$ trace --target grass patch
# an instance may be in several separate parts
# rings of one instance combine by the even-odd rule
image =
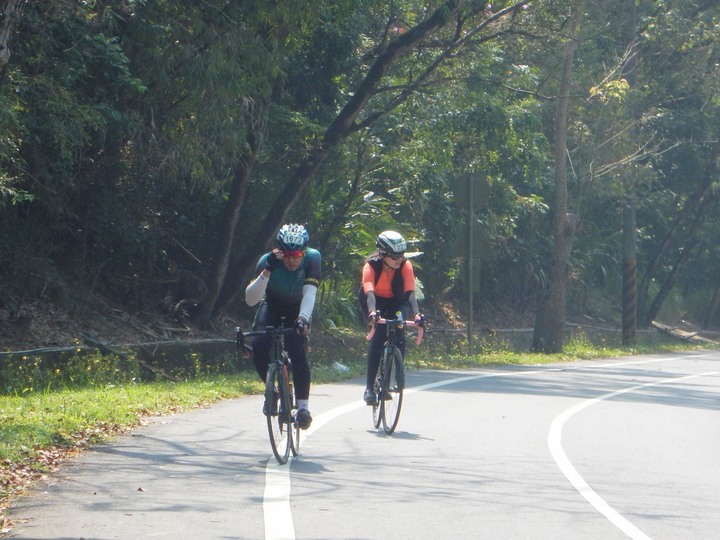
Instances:
[[[479,353],[472,355],[465,354],[461,352],[441,353],[434,354],[430,351],[424,351],[420,348],[413,351],[406,360],[406,364],[409,368],[424,369],[449,369],[483,367],[498,365],[541,365],[582,360],[605,359],[636,355],[699,349],[703,347],[687,343],[669,343],[650,345],[642,345],[626,348],[605,346],[592,344],[586,337],[579,334],[566,342],[563,352],[554,354],[548,354],[525,352],[515,352],[505,348],[500,344],[481,343],[478,347]]]
[[[178,382],[161,381],[145,383],[108,384],[101,386],[94,386],[0,396],[0,531],[4,520],[2,513],[13,497],[22,493],[31,483],[54,469],[68,457],[87,447],[105,441],[140,424],[144,418],[169,414],[206,406],[221,400],[262,392],[263,386],[253,371],[232,375],[216,375]]]
[[[41,392],[12,396],[0,396],[0,460],[18,461],[30,459],[38,448],[50,446],[75,446],[92,442],[102,438],[103,432],[111,433],[134,426],[144,417],[161,415],[211,404],[219,400],[260,392],[262,385],[255,374],[246,373],[233,376],[217,376],[181,382],[159,382],[102,386]]]

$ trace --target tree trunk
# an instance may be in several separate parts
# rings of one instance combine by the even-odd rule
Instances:
[[[689,234],[685,231],[685,236],[681,237],[691,221],[700,219],[707,205],[707,198],[712,196],[712,186],[718,170],[718,159],[720,155],[720,144],[716,143],[711,150],[703,179],[699,187],[689,196],[676,220],[648,264],[638,289],[638,312],[643,315],[639,317],[643,326],[648,326],[658,312],[657,302],[653,301],[654,307],[646,307],[649,300],[649,286],[652,281],[657,279],[657,275],[662,263],[679,238],[683,244],[689,240]]]
[[[355,92],[325,132],[320,144],[308,152],[299,164],[258,228],[244,244],[239,245],[235,231],[245,197],[236,197],[228,202],[221,230],[216,266],[211,278],[212,298],[204,305],[202,320],[207,324],[235,299],[250,275],[259,256],[268,246],[270,240],[285,220],[289,212],[329,153],[352,133],[360,128],[356,123],[356,119],[376,92],[378,85],[396,60],[415,46],[459,16],[460,8],[466,4],[458,0],[449,0],[437,8],[426,20],[391,40],[368,71]],[[527,4],[530,0],[521,0],[494,14],[487,21],[506,16]],[[391,104],[396,108],[410,93],[405,93]],[[247,175],[239,175],[246,186],[252,168],[246,168]],[[387,113],[387,108],[369,117],[375,120]],[[472,8],[474,14],[482,12],[485,6],[480,4]],[[366,120],[361,127],[367,127],[373,122]],[[439,65],[438,61],[431,69],[436,69]]]
[[[323,234],[315,244],[324,256],[329,245],[332,236],[346,220],[346,217],[352,205],[360,191],[361,182],[364,165],[366,159],[365,144],[362,140],[358,142],[357,159],[357,168],[352,182],[348,190],[348,194],[343,203],[337,208],[327,224],[324,228]]]
[[[573,62],[578,45],[576,34],[582,14],[584,0],[578,0],[573,8],[568,29],[568,41],[563,53],[563,61],[555,123],[555,188],[553,226],[553,251],[552,266],[549,274],[548,289],[538,308],[535,321],[532,350],[536,352],[552,353],[561,352],[564,344],[563,330],[566,311],[567,266],[577,225],[577,217],[568,213],[567,166],[567,124]]]
[[[708,311],[706,316],[703,321],[703,328],[708,328],[715,320],[717,316],[718,311],[720,311],[720,284],[717,284],[713,292],[712,299],[710,303],[710,307]]]
[[[210,318],[217,316],[222,309],[234,300],[252,271],[257,259],[267,246],[269,241],[285,220],[289,212],[331,150],[341,143],[355,128],[355,121],[375,92],[379,83],[395,61],[413,47],[430,35],[443,27],[458,14],[460,1],[456,0],[450,0],[439,8],[426,20],[394,39],[377,59],[355,92],[325,132],[321,144],[309,151],[267,213],[259,228],[244,245],[228,244],[225,248],[234,254],[216,301],[206,308]]]
[[[236,243],[236,234],[243,206],[246,198],[251,175],[256,160],[254,150],[235,171],[228,200],[225,207],[216,245],[215,254],[207,281],[208,289],[208,294],[203,303],[196,322],[201,328],[209,325],[228,273],[230,266],[231,249],[228,248]]]
[[[643,319],[644,324],[648,326],[656,319],[662,307],[664,302],[670,294],[676,283],[679,272],[681,268],[690,257],[691,252],[697,247],[697,241],[694,241],[689,244],[685,245],[679,254],[668,275],[661,285],[659,290]]]
[[[656,318],[660,311],[664,302],[667,298],[675,285],[679,271],[686,262],[691,259],[691,254],[697,247],[700,243],[699,236],[699,231],[707,216],[706,210],[710,205],[714,205],[717,198],[713,191],[709,190],[707,194],[700,203],[689,231],[684,238],[682,249],[678,250],[676,259],[669,274],[662,284],[658,292],[643,318],[643,325],[648,326]]]
[[[623,177],[624,202],[623,213],[622,279],[622,343],[626,346],[634,345],[636,339],[637,321],[637,217],[636,183],[631,171],[626,168]],[[633,50],[636,39],[637,10],[635,0],[625,0],[624,13],[624,24],[625,40],[629,50]],[[637,64],[636,56],[632,53],[624,74],[631,88],[635,86],[635,72]]]
[[[13,34],[22,14],[22,10],[27,0],[0,0],[0,86],[2,86],[10,59],[10,41]]]

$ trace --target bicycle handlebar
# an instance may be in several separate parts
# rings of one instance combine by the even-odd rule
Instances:
[[[416,345],[420,344],[422,340],[424,332],[424,325],[408,320],[390,319],[382,318],[378,318],[375,322],[366,338],[368,341],[372,338],[374,334],[378,324],[395,324],[402,323],[403,327],[417,327],[418,331],[416,341]]]
[[[291,333],[296,331],[295,327],[276,326],[278,327],[268,326],[263,330],[256,330],[248,332],[242,332],[240,327],[235,327],[236,335],[236,344],[238,349],[245,347],[244,339],[248,337],[265,336],[280,336]]]

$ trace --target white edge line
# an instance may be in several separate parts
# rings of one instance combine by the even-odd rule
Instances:
[[[563,473],[573,486],[588,502],[614,525],[628,536],[638,540],[649,540],[649,537],[615,510],[591,488],[574,467],[566,455],[562,446],[562,430],[564,425],[573,415],[590,406],[613,397],[648,387],[700,377],[714,375],[720,372],[704,373],[666,379],[638,385],[603,395],[583,402],[568,409],[555,418],[551,425],[548,436],[548,446],[555,462]]]
[[[266,465],[266,481],[263,500],[263,508],[266,540],[295,540],[294,526],[290,504],[290,491],[291,487],[289,470],[292,462],[292,456],[286,465],[280,466],[273,458],[269,459]],[[556,370],[567,369],[576,370],[589,366],[565,366],[561,368],[554,368],[549,363],[544,369],[515,372],[494,372],[460,377],[453,379],[431,383],[405,390],[405,394],[478,379],[505,376],[521,376]],[[315,432],[334,419],[357,408],[366,407],[365,401],[359,400],[323,413],[315,418],[311,427],[305,432],[303,440],[308,438]],[[613,362],[591,366],[595,368],[659,362],[680,359],[674,357],[637,361]],[[705,355],[693,355],[690,357],[700,357]]]

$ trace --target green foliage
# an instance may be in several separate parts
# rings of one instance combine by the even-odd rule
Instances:
[[[205,278],[217,257],[219,236],[232,186],[241,185],[237,250],[252,236],[305,158],[322,145],[323,135],[343,107],[362,94],[359,86],[379,58],[444,3],[356,0],[283,3],[158,1],[115,3],[27,2],[0,92],[0,305],[15,313],[21,297],[72,296],[75,282],[145,312],[155,310],[167,287],[183,270]],[[288,211],[286,218],[307,223],[324,256],[326,284],[323,294],[329,324],[351,319],[352,289],[378,232],[391,228],[401,231],[423,255],[413,260],[429,302],[456,297],[463,291],[463,259],[454,257],[450,249],[467,217],[452,196],[452,182],[467,172],[482,174],[491,186],[490,202],[475,214],[492,247],[493,259],[482,262],[480,308],[503,302],[530,309],[546,284],[552,237],[554,112],[568,4],[554,1],[529,5],[488,25],[485,16],[509,4],[462,3],[462,15],[383,67],[381,79],[350,128],[351,135],[324,158],[310,184]],[[630,177],[637,187],[640,270],[659,260],[648,279],[670,283],[684,246],[696,246],[677,274],[681,291],[700,279],[713,289],[711,246],[717,245],[716,208],[707,194],[704,204],[692,209],[688,203],[717,167],[718,106],[717,37],[718,8],[683,1],[639,2],[635,44],[630,56],[624,1],[588,5],[576,59],[569,126],[569,207],[581,219],[569,267],[572,306],[584,306],[594,290],[612,291],[618,284],[624,185]],[[671,244],[663,241],[674,230],[680,231]]]
[[[174,383],[163,381],[152,383],[107,384],[81,388],[71,388],[0,397],[0,459],[6,464],[29,464],[41,470],[46,464],[35,451],[66,447],[82,448],[101,441],[123,430],[136,425],[145,416],[169,413],[215,402],[219,400],[261,392],[261,386],[254,373],[243,373],[231,376],[215,376]],[[8,494],[0,490],[0,498],[4,499]]]
[[[356,292],[359,285],[359,278],[355,284],[355,290],[346,290],[344,294],[337,290],[333,291],[326,286],[324,287],[320,297],[319,307],[318,311],[322,313],[321,319],[323,327],[339,329],[342,328],[352,328],[359,325],[362,322],[356,299]],[[344,283],[343,286],[347,289],[353,285],[352,283]]]
[[[237,373],[238,362],[234,354],[220,355],[205,355],[195,352],[181,352],[159,348],[151,359],[141,361],[135,353],[117,354],[106,354],[92,353],[78,348],[74,354],[61,353],[36,355],[30,354],[14,354],[4,356],[0,373],[0,395],[21,395],[66,389],[118,385],[151,381],[160,378],[167,378],[177,381],[216,375]]]
[[[103,386],[109,384],[122,384],[139,380],[141,375],[140,363],[133,357],[121,357],[114,355],[89,355],[78,350],[78,354],[66,358],[60,355],[53,357],[46,355],[39,356],[18,354],[4,357],[0,377],[0,394],[13,395],[23,395],[36,392],[55,391],[66,388],[80,388],[90,386]]]
[[[19,154],[19,148],[23,136],[21,124],[18,117],[20,113],[21,104],[16,97],[5,93],[0,93],[0,211],[9,203],[15,205],[33,201],[33,196],[29,193],[15,187],[14,184],[19,181],[24,165],[23,161]]]

